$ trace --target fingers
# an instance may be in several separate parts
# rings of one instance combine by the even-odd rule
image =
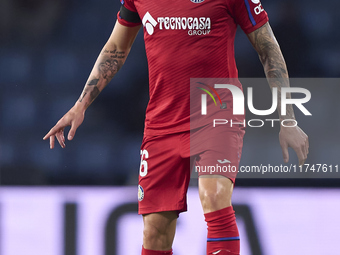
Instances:
[[[80,125],[82,122],[84,118],[84,113],[82,112],[77,111],[75,112],[71,110],[64,115],[51,130],[47,133],[43,139],[45,140],[49,138],[50,138],[50,148],[54,148],[55,141],[55,137],[57,139],[61,147],[64,148],[66,147],[65,141],[64,132],[65,127],[70,126],[71,126],[71,128],[68,134],[68,140],[72,140],[73,139],[77,129]]]
[[[296,128],[282,128],[280,131],[280,142],[283,154],[284,162],[287,163],[289,159],[288,148],[289,147],[293,148],[297,155],[299,162],[300,166],[304,164],[307,158],[307,156],[309,152],[309,147],[308,136],[298,127]]]
[[[285,143],[281,145],[283,156],[284,162],[287,163],[288,163],[289,159],[288,145]]]
[[[66,147],[64,132],[64,128],[57,130],[57,125],[51,129],[45,136],[43,139],[45,140],[48,138],[50,138],[50,148],[53,149],[55,144],[55,138],[56,138],[61,147],[64,148]],[[74,123],[73,125],[72,123],[71,128],[68,134],[68,140],[72,140],[73,139],[78,126],[77,127]]]
[[[309,143],[308,136],[306,136],[305,147],[305,161],[307,159],[309,152]]]
[[[50,139],[50,149],[53,149],[54,148],[55,140],[55,136],[53,135],[49,137]]]
[[[68,140],[72,140],[74,138],[76,131],[78,127],[77,125],[76,127],[76,125],[72,123],[71,128],[68,134]]]
[[[299,166],[303,165],[305,162],[306,161],[308,152],[307,145],[303,145],[299,147],[293,147],[294,151],[296,152],[299,162]],[[283,155],[284,162],[287,163],[288,163],[289,159],[288,145],[286,144],[285,144],[281,146]]]
[[[308,152],[308,148],[309,146],[308,141],[308,137],[300,146],[293,148],[295,151],[298,157],[299,161],[299,166],[303,165],[305,162],[307,158]]]
[[[65,146],[64,128],[60,129],[57,124],[44,136],[43,140],[50,139],[50,149],[53,149],[55,144],[55,139],[56,137],[59,143],[62,148],[65,148],[66,144]]]
[[[64,134],[63,130],[58,131],[55,135],[53,135],[49,136],[50,142],[50,149],[53,149],[55,145],[55,139],[56,137],[61,147],[64,148],[66,147]]]
[[[306,158],[307,160],[307,154],[306,156],[305,150],[304,148],[300,148],[298,149],[294,149],[298,157],[299,162],[299,166],[302,166],[305,162]]]
[[[55,138],[57,139],[59,143],[62,148],[65,148],[66,144],[65,146],[64,128],[67,126],[67,122],[64,117],[63,118],[59,120],[53,128],[44,136],[43,140],[50,138],[50,148],[53,149],[54,147],[55,142]]]
[[[61,147],[64,148],[66,147],[65,143],[64,130],[65,129],[62,129],[58,131],[55,136],[56,136],[57,139]]]
[[[54,136],[57,132],[59,128],[57,125],[53,127],[43,138],[43,140],[46,140],[53,135]]]

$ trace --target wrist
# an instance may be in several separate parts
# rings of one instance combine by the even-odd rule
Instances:
[[[81,112],[83,113],[85,112],[87,108],[87,104],[85,102],[81,102],[77,101],[72,108],[73,108],[73,110],[77,112]]]
[[[280,123],[281,123],[280,127],[283,128],[288,128],[297,126],[297,120],[296,122],[295,118],[280,118]]]

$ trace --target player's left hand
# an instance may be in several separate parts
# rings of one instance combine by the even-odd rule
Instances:
[[[281,129],[279,135],[280,144],[282,149],[284,162],[286,163],[289,161],[289,157],[288,148],[289,147],[293,148],[297,155],[299,160],[299,166],[303,165],[306,159],[309,152],[309,146],[308,137],[304,132],[302,129],[297,126],[293,127],[287,127],[281,126]]]

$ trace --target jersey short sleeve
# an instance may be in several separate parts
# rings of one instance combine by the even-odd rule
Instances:
[[[260,0],[233,0],[233,5],[231,9],[232,13],[231,13],[237,24],[239,24],[243,31],[247,34],[248,34],[254,31],[262,26],[268,21],[268,17],[266,12],[262,6]]]
[[[120,10],[117,15],[118,22],[122,25],[130,27],[136,26],[141,24],[141,20],[134,4],[133,0],[121,0],[122,5]]]

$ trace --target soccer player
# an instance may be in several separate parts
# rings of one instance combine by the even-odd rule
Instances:
[[[240,127],[225,131],[221,129],[211,136],[212,145],[208,143],[207,147],[201,148],[202,143],[192,147],[191,142],[196,142],[190,138],[203,131],[210,126],[195,127],[195,132],[190,133],[190,78],[227,78],[236,79],[238,75],[234,55],[234,41],[237,25],[241,27],[258,53],[271,88],[277,88],[280,93],[281,88],[289,86],[287,69],[278,44],[269,25],[267,15],[259,0],[174,0],[170,1],[160,0],[122,0],[122,4],[112,33],[99,55],[82,93],[78,101],[57,123],[46,135],[43,139],[50,139],[50,148],[54,148],[56,138],[61,146],[65,147],[64,128],[71,125],[67,140],[73,140],[77,129],[83,122],[85,111],[122,66],[127,57],[139,29],[143,26],[145,45],[148,61],[150,98],[146,112],[144,136],[141,148],[141,161],[138,191],[139,213],[143,215],[144,224],[142,254],[147,255],[172,254],[172,245],[175,233],[177,219],[180,212],[186,211],[186,194],[189,182],[191,165],[204,165],[215,162],[238,165],[242,147],[244,130]],[[205,173],[199,173],[199,193],[208,229],[207,254],[239,254],[239,235],[231,202],[231,197],[236,176],[229,174],[212,175],[204,179]],[[288,163],[288,147],[292,147],[297,153],[300,166],[306,160],[308,152],[308,137],[298,126],[281,127],[279,135],[284,161]],[[279,95],[278,106],[280,120],[295,119],[292,105],[287,106],[287,115],[281,115],[281,100]],[[212,150],[215,141],[217,151]],[[222,140],[223,146],[220,146],[218,139]],[[217,159],[216,155],[227,155]]]

